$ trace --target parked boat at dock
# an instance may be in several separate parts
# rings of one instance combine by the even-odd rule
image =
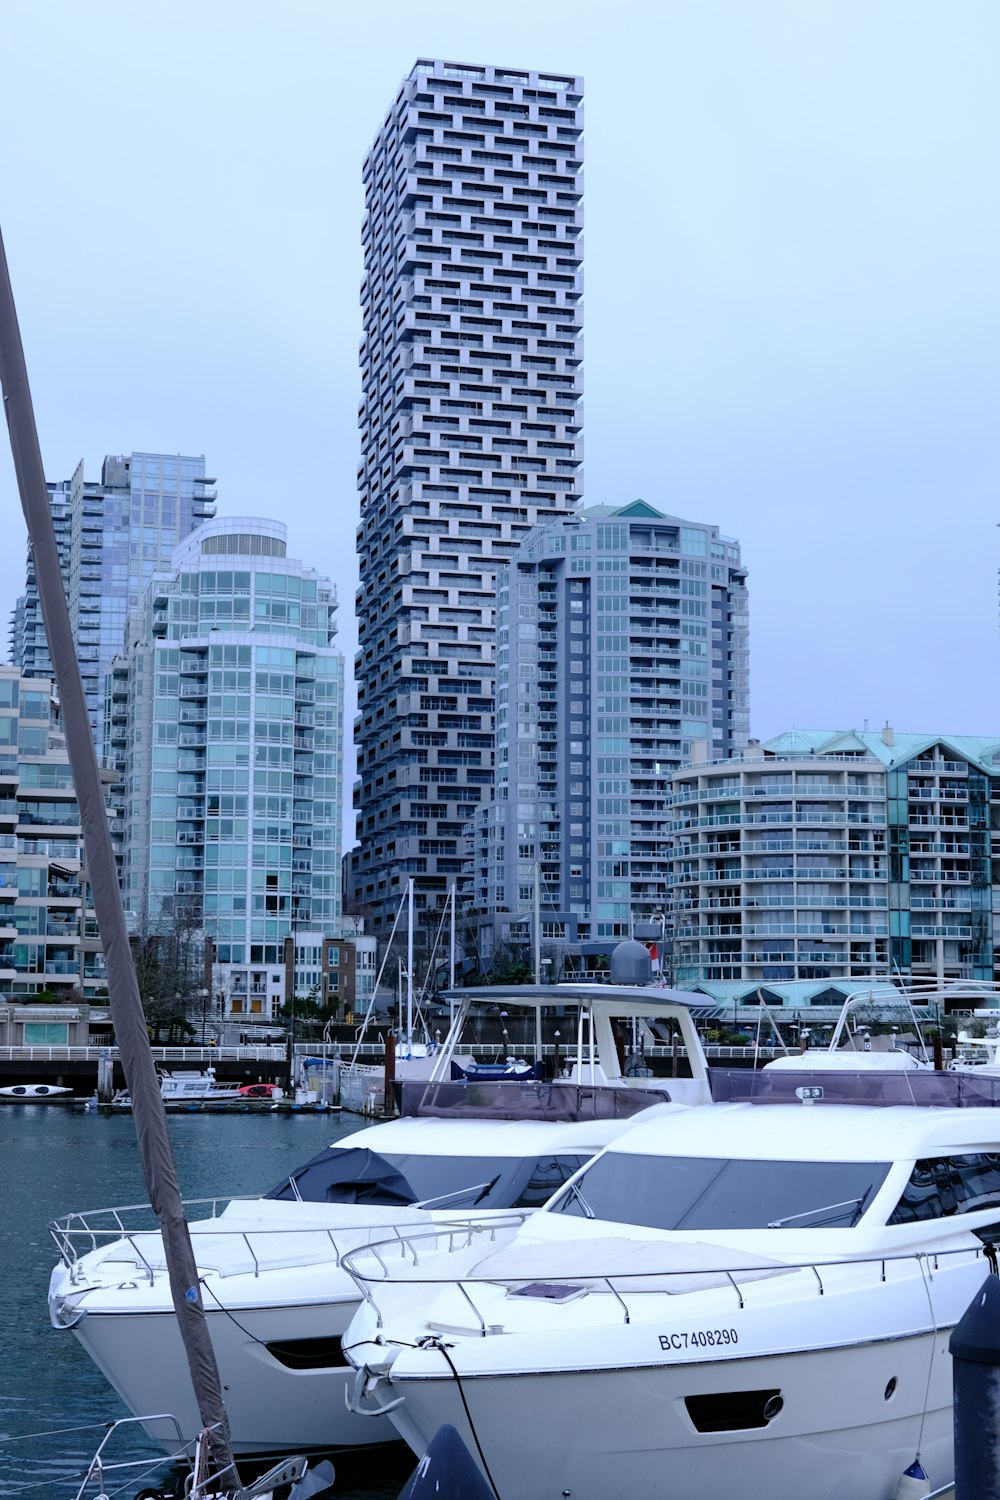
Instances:
[[[223,1380],[233,1448],[237,1456],[351,1447],[396,1439],[388,1421],[368,1422],[345,1411],[346,1368],[339,1341],[359,1302],[356,1285],[339,1267],[341,1255],[360,1244],[474,1214],[537,1207],[603,1145],[632,1124],[625,1116],[569,1123],[468,1120],[462,1127],[440,1119],[404,1119],[373,1126],[342,1139],[284,1179],[264,1198],[200,1206],[210,1217],[192,1218],[199,1206],[187,1205],[209,1329]],[[160,1235],[149,1226],[148,1208],[71,1214],[51,1227],[62,1258],[50,1281],[49,1308],[54,1327],[70,1328],[133,1413],[140,1415],[161,1409],[163,1389],[171,1390],[171,1407],[186,1439],[197,1433],[198,1414],[186,1386]],[[149,1435],[169,1445],[177,1434],[172,1424],[146,1423]],[[670,1112],[683,1106],[652,1104],[651,1108]]]
[[[951,1370],[947,1338],[989,1269],[984,1248],[1000,1229],[1000,1116],[990,1109],[826,1105],[819,1087],[803,1089],[803,1103],[723,1106],[635,1124],[505,1241],[489,1223],[462,1245],[439,1232],[349,1253],[345,1260],[366,1300],[344,1337],[345,1353],[357,1372],[351,1401],[357,1411],[385,1412],[418,1454],[445,1421],[454,1425],[503,1500],[538,1500],[568,1492],[577,1500],[665,1493],[663,1477],[683,1475],[683,1492],[702,1499],[841,1500],[847,1494],[889,1500],[918,1452],[934,1486],[952,1478]]]
[[[267,1108],[283,1099],[283,1091],[276,1086],[266,1085],[242,1086],[237,1082],[220,1083],[216,1078],[214,1067],[203,1070],[176,1071],[159,1073],[160,1093],[167,1111],[176,1111],[207,1106],[215,1109],[229,1107],[237,1109]],[[110,1103],[114,1110],[132,1110],[132,1100],[128,1089],[115,1094]],[[249,1092],[249,1088],[261,1088],[267,1091],[256,1096]]]
[[[345,1138],[259,1200],[233,1203],[190,1225],[209,1328],[220,1366],[235,1453],[320,1450],[393,1440],[393,1428],[350,1415],[344,1407],[346,1367],[339,1340],[358,1304],[357,1287],[338,1267],[345,1250],[399,1230],[540,1205],[581,1163],[650,1109],[669,1113],[710,1102],[708,1072],[687,996],[639,988],[557,986],[509,1000],[532,1038],[554,1005],[569,1036],[560,1079],[441,1081],[404,1086],[404,1117]],[[71,1328],[132,1411],[139,1415],[156,1409],[165,1373],[176,1370],[178,1392],[183,1393],[181,1358],[158,1234],[132,1209],[71,1215],[51,1227],[62,1257],[52,1276],[48,1305],[54,1326]],[[624,1075],[613,1033],[615,1023],[630,1029],[645,1016],[658,1026],[675,1026],[688,1049],[691,1077],[669,1081]],[[179,1393],[173,1404],[186,1436],[198,1419]],[[150,1428],[151,1435],[169,1442],[173,1433]]]

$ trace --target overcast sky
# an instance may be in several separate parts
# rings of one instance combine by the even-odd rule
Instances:
[[[586,83],[586,500],[621,504],[639,496],[678,516],[713,522],[740,540],[751,581],[751,729],[764,739],[790,726],[999,733],[997,604],[1000,110],[996,85],[1000,10],[994,0],[617,0],[609,2],[314,0],[143,0],[0,0],[3,51],[1,213],[48,476],[67,478],[81,457],[94,478],[106,451],[203,452],[219,484],[219,511],[277,516],[289,523],[289,547],[338,582],[342,647],[353,659],[362,157],[401,79],[418,55],[583,73]],[[0,612],[5,616],[23,582],[23,530],[8,449],[0,443],[0,489],[9,519],[0,560]]]

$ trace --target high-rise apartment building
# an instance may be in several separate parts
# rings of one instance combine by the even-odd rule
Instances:
[[[6,993],[24,999],[40,993],[92,996],[105,989],[105,974],[92,911],[87,910],[86,889],[82,881],[82,832],[73,782],[52,683],[45,678],[22,676],[16,669],[0,666],[0,979]]]
[[[33,558],[29,547],[27,558],[25,592],[16,601],[11,617],[9,638],[11,663],[22,676],[52,678],[54,674],[42,618]],[[77,479],[47,484],[50,513],[64,583],[68,585],[70,559],[71,496]],[[77,472],[82,478],[82,463]]]
[[[485,914],[494,944],[528,939],[538,881],[542,937],[567,960],[606,951],[641,923],[662,932],[669,907],[670,774],[683,763],[726,757],[746,745],[748,732],[748,595],[739,544],[710,524],[681,520],[641,501],[621,507],[592,507],[539,528],[528,537],[499,578],[497,621],[497,799],[478,813],[474,844],[472,906]]]
[[[582,81],[574,76],[420,60],[404,81],[365,160],[364,254],[359,552],[360,556],[356,807],[360,845],[351,858],[350,893],[370,911],[374,930],[384,932],[412,875],[418,908],[440,905],[461,869],[460,837],[472,810],[489,796],[493,778],[493,705],[496,574],[532,527],[572,510],[581,494],[582,230]]]
[[[990,980],[994,972],[994,912],[1000,872],[994,842],[1000,823],[1000,746],[992,738],[901,734],[888,727],[879,732],[791,730],[723,764],[687,766],[673,776],[672,852],[674,975],[682,985],[711,981],[804,981],[849,976],[857,980],[893,977]]]
[[[287,940],[296,948],[295,969],[309,969],[310,953],[337,932],[341,911],[341,846],[344,661],[334,644],[336,597],[331,581],[287,555],[286,528],[276,521],[237,517],[207,522],[174,549],[170,569],[154,576],[130,620],[128,654],[114,666],[109,694],[113,740],[125,778],[124,894],[136,931],[157,934],[183,923],[195,928],[214,944],[213,1006],[263,1016],[284,997]],[[233,1006],[235,995],[258,998],[260,1006]]]
[[[69,481],[49,485],[50,501],[79,663],[98,755],[108,755],[105,720],[105,682],[112,660],[123,651],[127,613],[138,605],[142,589],[156,570],[168,563],[174,546],[204,520],[214,515],[214,480],[206,477],[204,457],[140,453],[104,457],[100,482],[85,480],[82,461]],[[29,553],[25,594],[16,603],[11,626],[11,662],[26,675],[51,675],[52,670],[39,607],[32,560]]]

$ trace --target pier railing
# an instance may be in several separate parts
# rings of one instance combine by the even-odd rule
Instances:
[[[287,1052],[285,1045],[274,1046],[198,1047],[155,1047],[151,1049],[155,1063],[166,1067],[206,1065],[222,1060],[244,1061],[279,1062],[286,1060]],[[90,1062],[96,1065],[99,1060],[110,1053],[116,1059],[118,1055],[118,1047],[103,1045],[64,1046],[44,1045],[0,1046],[0,1062]]]

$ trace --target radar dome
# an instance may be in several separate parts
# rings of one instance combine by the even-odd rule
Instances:
[[[610,965],[611,983],[635,986],[649,984],[652,978],[652,961],[649,951],[643,943],[635,940],[625,940],[616,945],[611,954]]]

